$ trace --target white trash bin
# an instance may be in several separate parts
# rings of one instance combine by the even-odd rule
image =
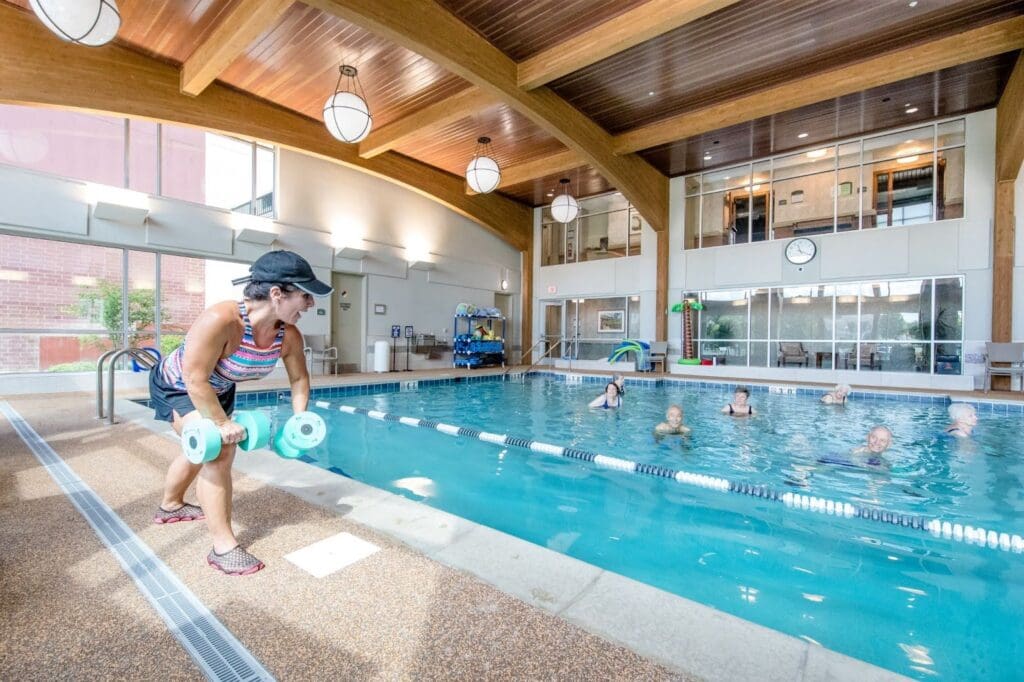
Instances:
[[[388,341],[381,340],[374,343],[374,372],[390,372],[390,358],[391,348]]]

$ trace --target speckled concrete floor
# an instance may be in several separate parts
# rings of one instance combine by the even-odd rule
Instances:
[[[207,567],[204,557],[210,546],[203,522],[156,526],[150,522],[159,499],[164,471],[175,450],[172,442],[136,424],[100,425],[90,395],[18,397],[8,401],[28,422],[278,679],[466,679],[659,680],[688,678],[525,603],[465,573],[435,562],[393,539],[236,472],[234,517],[240,540],[267,564],[267,569],[246,578],[227,578]],[[203,676],[126,574],[5,420],[0,420],[0,597],[0,679],[197,679]],[[325,578],[317,579],[283,559],[287,553],[343,531],[378,545],[382,551]]]

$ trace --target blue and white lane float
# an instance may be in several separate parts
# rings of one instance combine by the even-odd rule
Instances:
[[[792,492],[779,493],[765,486],[734,482],[724,478],[688,472],[655,465],[641,463],[570,447],[560,446],[504,434],[496,434],[430,420],[395,415],[375,410],[345,405],[336,408],[343,413],[363,415],[376,420],[400,423],[409,427],[429,428],[451,436],[472,438],[495,445],[517,447],[540,453],[586,461],[605,468],[675,480],[679,483],[716,491],[735,493],[783,504],[787,507],[848,518],[856,518],[928,532],[934,536],[965,543],[1019,554],[1024,552],[1024,536],[980,527],[860,506],[845,502]],[[323,409],[335,409],[330,402],[316,401],[315,405]]]

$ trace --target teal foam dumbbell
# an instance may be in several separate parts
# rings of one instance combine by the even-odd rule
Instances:
[[[304,452],[317,446],[326,438],[326,425],[324,421],[318,414],[308,411],[293,414],[278,431],[274,439],[274,449],[281,457],[292,459],[300,457]]]
[[[183,428],[181,438],[183,451],[187,459],[194,464],[199,464],[212,461],[219,456],[222,446],[220,430],[216,423],[208,418],[192,422]],[[256,411],[237,411],[231,419],[244,427],[247,435],[237,446],[243,450],[249,451],[264,447],[270,442],[271,422],[266,414]]]

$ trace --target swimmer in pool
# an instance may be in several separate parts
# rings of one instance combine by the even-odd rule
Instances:
[[[721,413],[737,417],[751,416],[757,413],[748,403],[750,391],[745,387],[739,386],[734,389],[733,401],[722,408]]]
[[[827,404],[844,405],[851,390],[851,386],[844,384],[838,384],[832,391],[825,394],[821,397],[820,402]]]
[[[610,382],[606,385],[605,392],[589,403],[589,407],[605,409],[614,409],[622,406],[622,400],[618,385],[614,382]]]
[[[966,403],[951,403],[948,408],[948,413],[952,422],[945,430],[945,434],[958,438],[970,438],[974,427],[978,424],[978,419],[976,411],[974,407]]]
[[[683,424],[684,415],[681,407],[677,405],[671,405],[667,410],[665,416],[665,422],[658,424],[655,428],[655,433],[659,435],[667,435],[686,434],[690,432],[689,428]]]
[[[892,433],[887,427],[879,425],[872,428],[867,435],[866,444],[851,450],[851,460],[853,464],[871,467],[882,467],[887,468],[891,465],[882,455],[892,444]]]

